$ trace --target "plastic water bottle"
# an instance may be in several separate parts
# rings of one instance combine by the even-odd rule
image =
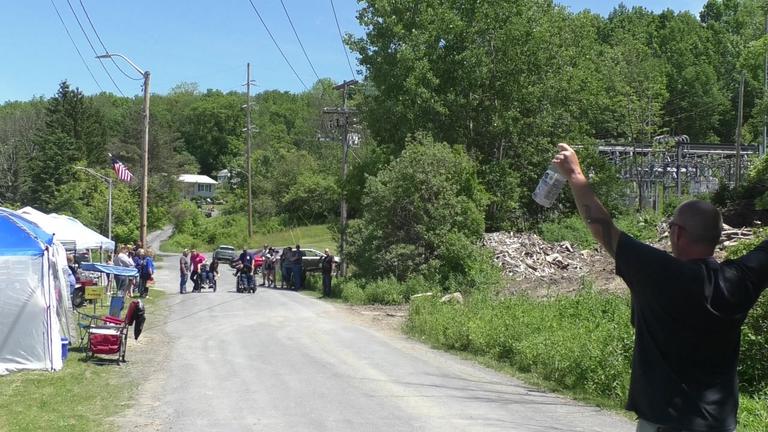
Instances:
[[[533,199],[539,204],[545,207],[551,207],[558,197],[562,189],[567,182],[566,178],[561,175],[553,165],[551,164],[540,180],[533,194]]]

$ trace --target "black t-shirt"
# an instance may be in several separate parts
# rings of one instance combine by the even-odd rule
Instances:
[[[622,232],[616,252],[616,272],[630,287],[632,302],[632,324],[636,331],[629,394],[626,408],[647,421],[690,431],[722,432],[735,430],[738,404],[737,368],[740,342],[740,329],[749,311],[768,282],[768,240],[740,259],[717,263],[714,259],[682,261],[665,252],[640,242]]]
[[[322,274],[324,274],[328,275],[332,274],[333,264],[334,260],[334,256],[330,254],[328,254],[322,258],[321,264]]]

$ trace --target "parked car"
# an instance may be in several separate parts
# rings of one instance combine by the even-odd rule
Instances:
[[[317,272],[321,272],[321,258],[325,256],[323,252],[313,249],[305,249],[301,249],[305,254],[302,260],[303,269],[305,273]],[[339,257],[334,255],[334,262],[337,267],[340,262]]]
[[[238,256],[234,247],[227,245],[221,245],[214,251],[213,258],[219,261],[233,262]]]

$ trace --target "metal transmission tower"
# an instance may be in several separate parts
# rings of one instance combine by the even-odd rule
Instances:
[[[334,139],[340,134],[341,141],[343,148],[341,173],[342,181],[340,211],[340,243],[339,247],[340,267],[340,273],[345,277],[347,268],[345,252],[347,221],[346,182],[348,167],[348,156],[350,147],[356,147],[360,146],[361,136],[357,119],[357,110],[347,107],[349,88],[357,84],[358,80],[348,80],[332,88],[343,91],[343,107],[323,108],[324,122],[324,127]]]
[[[253,234],[253,210],[252,187],[252,136],[251,113],[251,94],[250,90],[251,86],[254,82],[251,78],[251,72],[250,63],[247,63],[247,80],[245,84],[242,84],[246,87],[247,103],[241,107],[246,109],[246,127],[242,130],[246,132],[247,145],[246,150],[246,168],[247,178],[248,214],[247,218],[248,222],[247,227],[249,241]]]

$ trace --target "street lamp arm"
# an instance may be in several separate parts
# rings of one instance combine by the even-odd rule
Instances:
[[[105,182],[109,184],[112,180],[109,178],[97,172],[90,168],[78,166],[75,166],[76,169],[78,169],[86,171],[95,176],[99,178]]]
[[[101,59],[103,59],[115,57],[119,57],[126,61],[130,65],[141,75],[144,76],[145,72],[129,59],[123,55],[118,53],[105,53],[107,54],[97,55],[96,58]]]

